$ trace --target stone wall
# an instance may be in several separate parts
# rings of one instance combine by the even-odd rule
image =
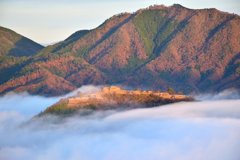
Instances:
[[[101,93],[108,94],[114,93],[115,94],[138,94],[136,95],[143,94],[153,94],[159,96],[163,98],[168,98],[168,99],[172,98],[179,99],[183,99],[187,97],[184,95],[171,95],[168,93],[155,93],[151,91],[142,91],[144,92],[136,91],[129,91],[123,90],[119,87],[115,86],[111,86],[110,88],[108,87],[104,87]]]
[[[173,98],[178,99],[183,99],[187,97],[184,95],[173,95],[172,99]]]
[[[84,102],[89,101],[89,98],[79,98],[77,99],[69,99],[68,102],[70,104],[76,104],[80,102]]]

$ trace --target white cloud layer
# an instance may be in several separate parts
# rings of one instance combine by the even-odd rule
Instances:
[[[226,99],[240,99],[240,93],[237,89],[233,89],[234,88],[230,89],[227,89],[221,92],[217,93],[210,93],[200,94],[196,95],[196,97],[198,100],[207,101],[212,101]]]
[[[11,92],[5,95],[0,97],[0,111],[11,111],[13,110],[18,112],[26,116],[30,117],[35,115],[46,109],[48,107],[60,100],[60,99],[65,97],[70,96],[76,95],[77,92],[80,91],[83,93],[97,91],[102,88],[102,86],[98,86],[98,87],[90,85],[85,85],[87,86],[83,86],[76,90],[70,93],[63,96],[46,98],[47,97],[37,96],[38,95],[33,96],[27,93],[27,92],[19,94],[18,94]]]
[[[142,159],[193,160],[240,160],[240,149],[240,100],[223,100],[196,102],[184,102],[158,107],[118,112],[114,111],[97,112],[93,115],[86,117],[80,117],[77,115],[73,117],[62,119],[53,116],[43,117],[39,119],[34,119],[29,121],[29,115],[38,113],[42,109],[40,104],[54,103],[54,98],[45,98],[36,96],[24,95],[17,95],[19,103],[11,103],[15,98],[8,96],[0,97],[0,104],[4,104],[9,106],[0,106],[0,160],[19,160],[23,159],[30,160],[80,160],[97,160],[101,159],[108,160]],[[29,101],[34,101],[36,105],[40,109],[32,109]],[[85,91],[89,91],[89,87],[84,87],[79,89]]]

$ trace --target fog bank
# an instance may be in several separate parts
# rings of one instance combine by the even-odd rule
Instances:
[[[209,93],[199,94],[195,95],[195,97],[197,100],[208,101],[222,100],[225,99],[240,99],[240,91],[236,89],[232,88],[233,89],[227,89],[218,93]]]
[[[83,86],[74,91],[62,96],[50,97],[46,97],[35,95],[30,95],[30,94],[26,92],[18,94],[13,92],[10,92],[3,96],[0,96],[0,111],[11,111],[13,110],[18,112],[26,116],[31,117],[43,111],[48,107],[52,105],[61,99],[66,97],[76,95],[78,91],[81,91],[82,93],[91,92],[95,92],[101,89],[102,87],[103,86],[98,86],[86,85],[88,86]]]
[[[0,160],[19,160],[23,159],[36,160],[80,160],[97,160],[102,159],[107,160],[138,159],[143,160],[147,159],[188,160],[240,160],[240,149],[240,99],[235,99],[195,102],[182,102],[158,107],[132,110],[119,112],[115,111],[99,111],[92,115],[84,117],[75,116],[63,119],[53,116],[49,116],[29,121],[31,115],[39,113],[45,107],[61,98],[61,97],[48,98],[20,94],[18,95],[5,96],[0,98]],[[90,91],[89,87],[80,88],[85,91]]]

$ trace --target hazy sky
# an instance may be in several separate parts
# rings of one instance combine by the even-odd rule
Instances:
[[[115,14],[123,12],[134,12],[141,8],[145,8],[151,5],[158,4],[163,4],[167,6],[177,3],[189,8],[195,9],[210,8],[214,8],[231,13],[240,14],[240,0],[177,0],[109,0],[38,0],[0,0],[0,26],[6,27],[11,29],[22,35],[23,35],[39,43],[49,43],[63,40],[78,30],[85,29],[92,29],[97,27],[107,19]]]

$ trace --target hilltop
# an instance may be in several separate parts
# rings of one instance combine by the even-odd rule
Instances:
[[[158,106],[166,104],[178,102],[183,101],[194,101],[194,98],[190,97],[186,97],[185,95],[174,94],[170,94],[167,92],[139,91],[141,90],[128,91],[116,86],[112,86],[110,87],[105,87],[100,91],[93,93],[87,93],[83,94],[79,91],[77,95],[61,99],[60,101],[53,105],[49,107],[43,112],[38,115],[40,116],[50,114],[65,115],[63,116],[70,115],[77,112],[82,109],[99,110],[104,110],[115,109],[119,110],[123,109],[142,108]]]
[[[21,35],[11,30],[0,26],[0,56],[12,56],[16,57],[29,56],[36,54],[36,53],[44,48],[43,46]]]
[[[220,91],[229,88],[240,88],[240,16],[219,11],[215,9],[201,9],[199,10],[189,9],[177,4],[169,7],[162,5],[151,6],[145,9],[141,9],[133,13],[124,13],[116,15],[108,19],[98,27],[94,29],[77,31],[65,40],[56,44],[48,46],[29,58],[23,60],[5,61],[1,63],[0,73],[7,76],[0,82],[0,94],[13,90],[18,92],[27,91],[33,94],[38,94],[52,96],[67,93],[83,85],[89,84],[93,84],[97,85],[102,84],[123,84],[123,85],[143,88],[144,87],[165,90],[170,87],[177,91],[183,91],[183,93]]]

